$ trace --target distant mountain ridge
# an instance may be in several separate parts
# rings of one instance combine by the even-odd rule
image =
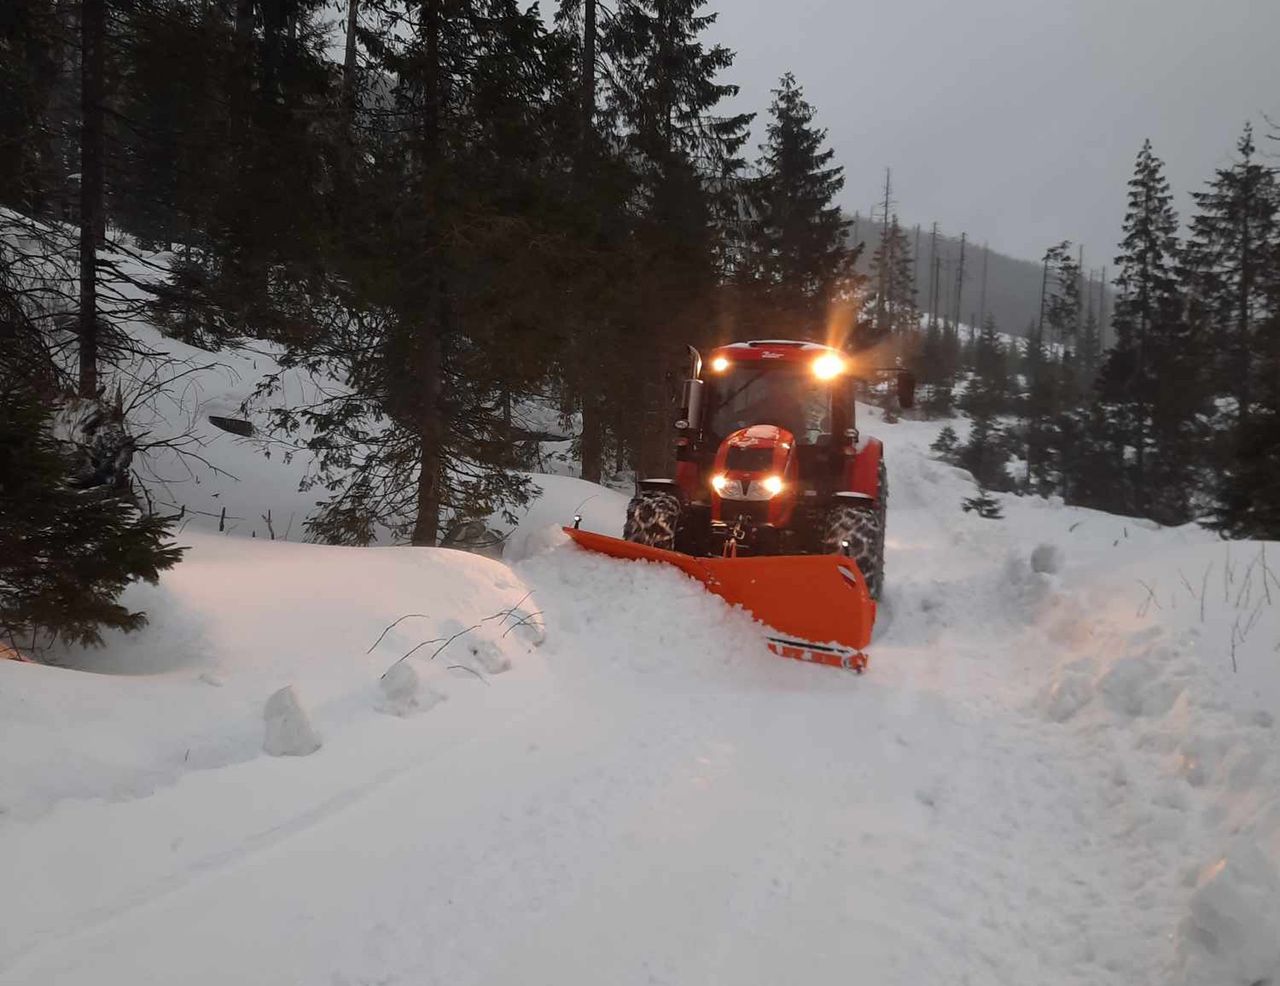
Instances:
[[[1006,335],[1024,337],[1038,317],[1043,272],[1041,262],[1012,257],[992,249],[987,252],[987,280],[984,309],[982,303],[982,271],[984,247],[968,239],[965,246],[963,291],[960,308],[960,322],[977,326],[984,312],[994,317],[998,329]],[[940,260],[939,315],[953,316],[955,309],[956,278],[960,254],[960,238],[938,233],[936,254]],[[860,272],[869,273],[871,258],[880,242],[880,222],[862,214],[850,218],[849,240],[865,244],[858,266]],[[917,303],[923,313],[929,312],[930,266],[930,225],[920,225],[919,250],[915,257],[915,279]],[[1108,285],[1104,292],[1104,328],[1114,305],[1114,292]],[[1093,306],[1097,309],[1100,289],[1096,274],[1092,284]],[[916,242],[916,226],[903,224],[913,249]],[[1111,334],[1104,330],[1104,337],[1109,343]],[[1090,259],[1086,256],[1086,279]]]

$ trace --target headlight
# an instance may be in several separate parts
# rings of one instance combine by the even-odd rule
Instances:
[[[845,371],[845,361],[834,353],[825,353],[817,358],[812,365],[813,374],[820,380],[831,380]]]
[[[726,486],[727,480],[726,476],[722,474],[717,474],[711,477],[710,483],[713,489],[718,493],[722,492]]]
[[[729,360],[723,356],[717,356],[712,360],[710,365],[713,372],[720,373],[727,369],[729,365]]]
[[[771,496],[775,496],[782,492],[784,487],[784,483],[781,477],[776,475],[771,475],[762,480],[762,486]]]

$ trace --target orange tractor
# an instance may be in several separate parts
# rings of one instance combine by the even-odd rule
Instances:
[[[628,507],[623,540],[580,530],[577,524],[566,532],[583,547],[617,557],[660,561],[677,567],[732,603],[740,605],[770,627],[769,648],[779,655],[862,671],[883,583],[887,485],[882,442],[861,434],[856,424],[855,385],[858,378],[886,372],[896,374],[898,400],[904,408],[913,404],[914,379],[903,371],[868,371],[842,351],[813,343],[769,340],[737,343],[715,349],[706,364],[691,348],[692,365],[677,426],[675,478],[642,479]]]

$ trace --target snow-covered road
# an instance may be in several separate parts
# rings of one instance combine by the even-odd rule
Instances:
[[[210,984],[825,983],[1118,984],[1173,982],[1198,960],[1171,944],[1196,882],[1187,876],[1219,849],[1205,816],[1226,810],[1214,784],[1193,785],[1167,765],[1198,719],[1185,698],[1199,673],[1171,643],[1168,669],[1140,677],[1114,665],[1165,641],[1145,623],[1100,572],[1181,543],[1206,551],[1201,533],[1129,530],[1132,521],[1014,500],[1003,523],[959,511],[968,480],[924,452],[932,426],[904,423],[891,432],[888,593],[866,677],[775,659],[763,651],[758,627],[673,571],[588,555],[565,543],[515,564],[501,598],[529,590],[547,632],[539,648],[495,628],[481,671],[513,668],[482,680],[457,672],[432,679],[451,700],[407,720],[376,713],[370,684],[406,636],[361,663],[288,664],[287,675],[315,699],[325,748],[307,759],[261,758],[231,744],[218,761],[97,800],[64,799],[0,827],[0,855],[22,888],[0,933],[0,982],[7,984]],[[222,653],[252,646],[266,625],[319,619],[327,587],[272,603],[240,637],[217,641]],[[409,605],[401,585],[351,633],[351,653]],[[200,584],[202,557],[228,564],[227,542],[210,540],[173,574]],[[1033,572],[1028,559],[1040,543],[1069,545],[1063,573]],[[223,611],[243,612],[260,590],[223,571]],[[496,565],[467,558],[472,608],[493,608],[480,587]],[[1244,726],[1232,741],[1256,752],[1274,738],[1264,717]],[[223,666],[228,702],[269,689]],[[0,682],[11,688],[22,674],[57,672],[15,667]],[[280,545],[288,552],[340,551]]]

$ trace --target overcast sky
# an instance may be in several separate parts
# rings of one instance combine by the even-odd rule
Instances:
[[[1112,262],[1134,158],[1146,136],[1166,163],[1180,215],[1190,212],[1189,192],[1229,159],[1246,119],[1265,132],[1264,112],[1280,123],[1280,0],[857,0],[712,0],[719,19],[706,40],[728,45],[738,56],[726,79],[741,86],[738,108],[763,111],[780,74],[793,70],[815,107],[847,176],[842,205],[866,214],[891,166],[898,211],[907,223],[938,221],[943,231],[989,241],[992,248],[1033,259],[1062,238],[1085,244],[1087,266]]]

